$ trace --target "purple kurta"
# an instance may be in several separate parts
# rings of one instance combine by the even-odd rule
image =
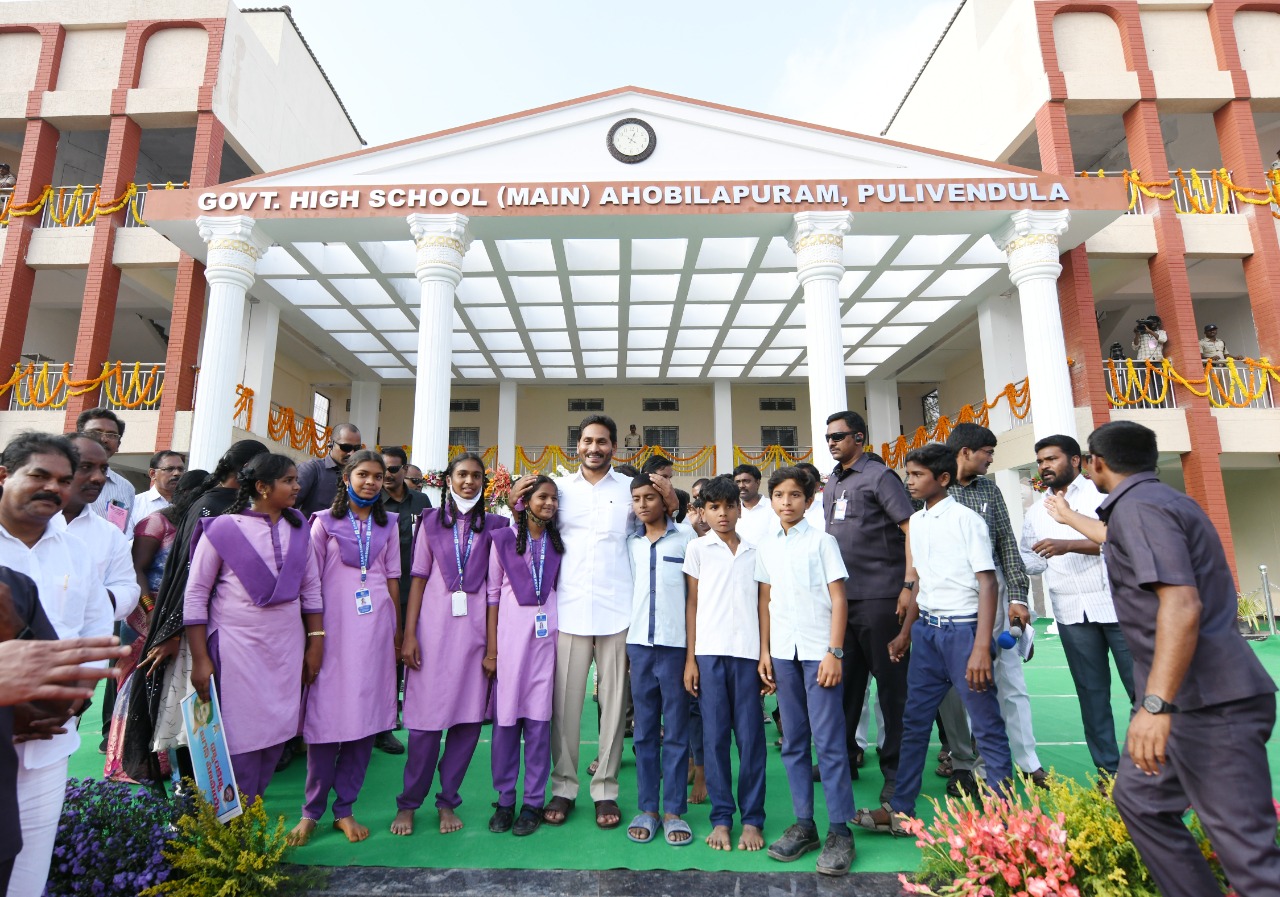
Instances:
[[[421,657],[421,670],[405,669],[404,724],[411,730],[442,731],[461,723],[479,723],[485,720],[489,684],[482,665],[487,639],[487,574],[493,531],[507,528],[508,518],[487,514],[485,530],[474,535],[462,585],[467,595],[467,615],[453,617],[451,595],[459,581],[453,531],[440,525],[438,508],[424,513],[414,543],[411,576],[427,580],[415,629]],[[465,553],[471,515],[461,515],[458,521],[459,546]]]
[[[303,718],[303,735],[308,744],[351,742],[395,728],[398,695],[395,650],[396,611],[387,584],[399,581],[400,553],[396,514],[388,514],[388,524],[374,530],[365,585],[370,593],[373,611],[362,615],[356,612],[355,593],[361,587],[359,568],[344,561],[340,538],[351,560],[359,560],[354,529],[347,518],[334,519],[329,510],[319,511],[312,517],[311,540],[322,587],[325,638],[324,659],[316,680],[306,691]],[[362,524],[362,540],[372,519]]]
[[[520,719],[547,721],[551,719],[556,663],[557,622],[555,580],[557,568],[554,548],[548,543],[543,588],[544,602],[541,608],[534,604],[521,604],[517,599],[514,585],[504,566],[504,559],[518,558],[525,568],[515,576],[524,588],[531,588],[531,569],[536,560],[535,544],[531,541],[523,556],[514,554],[515,531],[514,527],[495,533],[488,577],[488,604],[498,605],[497,668],[495,691],[495,725],[512,726]],[[541,610],[547,614],[548,635],[544,638],[535,638],[535,616]]]
[[[230,754],[237,755],[265,749],[281,744],[299,733],[305,634],[301,613],[320,613],[322,604],[317,566],[310,550],[308,528],[293,526],[282,517],[273,527],[267,517],[247,512],[220,516],[205,526],[236,527],[271,572],[278,572],[295,539],[307,540],[308,554],[299,597],[262,607],[256,605],[230,565],[222,560],[210,539],[202,538],[194,551],[184,598],[185,625],[206,624],[217,676],[216,681]]]

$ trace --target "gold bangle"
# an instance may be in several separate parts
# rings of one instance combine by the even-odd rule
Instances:
[[[327,633],[323,630],[319,630],[315,631],[311,631],[306,634],[308,638],[315,637],[324,637]]]

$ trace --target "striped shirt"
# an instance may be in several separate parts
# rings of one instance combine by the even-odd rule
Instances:
[[[1042,575],[1053,605],[1055,619],[1061,624],[1077,624],[1082,622],[1115,623],[1117,618],[1107,579],[1106,563],[1100,555],[1090,555],[1073,552],[1048,559],[1042,558],[1032,552],[1032,546],[1043,539],[1080,540],[1080,534],[1071,527],[1055,522],[1039,500],[1025,512],[1020,548],[1029,573]],[[1077,476],[1067,488],[1064,496],[1071,508],[1088,517],[1098,518],[1097,509],[1105,497],[1086,476]]]

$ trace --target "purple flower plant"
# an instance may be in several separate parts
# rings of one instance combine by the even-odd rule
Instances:
[[[68,783],[44,897],[118,897],[133,897],[142,890],[167,880],[171,870],[162,853],[163,845],[176,835],[175,820],[182,810],[174,801],[144,788],[124,783],[90,779],[69,779]]]

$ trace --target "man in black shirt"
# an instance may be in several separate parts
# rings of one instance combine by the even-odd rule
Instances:
[[[318,511],[330,508],[336,495],[343,468],[350,455],[361,448],[362,444],[360,431],[352,423],[341,423],[332,428],[328,454],[323,458],[314,459],[298,466],[299,493],[294,506],[308,518]]]

